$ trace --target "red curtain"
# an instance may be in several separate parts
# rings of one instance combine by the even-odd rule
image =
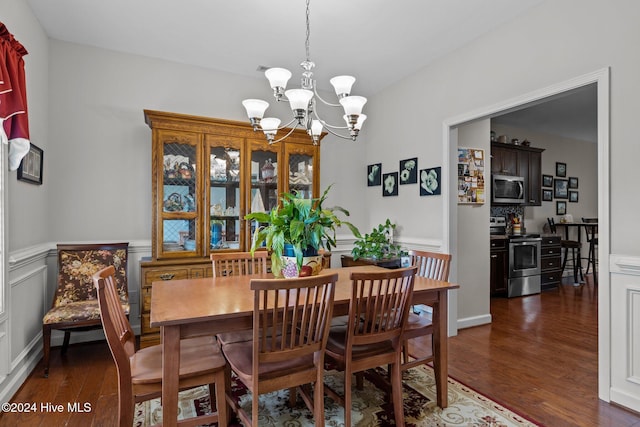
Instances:
[[[22,44],[17,41],[2,22],[0,22],[0,124],[0,141],[9,145],[9,170],[17,170],[21,160],[29,152],[29,134],[26,89],[24,62],[23,57],[28,53]]]

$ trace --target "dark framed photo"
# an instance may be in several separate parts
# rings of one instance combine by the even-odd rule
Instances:
[[[566,179],[560,179],[556,178],[555,180],[554,178],[554,197],[558,199],[567,199],[568,197],[568,180]]]
[[[372,164],[367,166],[367,186],[381,186],[381,175],[382,177],[381,168],[381,162],[376,164]]]
[[[561,177],[566,177],[566,167],[567,169],[566,163],[556,162],[556,176]]]
[[[412,159],[401,160],[399,166],[399,176],[400,184],[413,184],[417,183],[418,167],[418,161],[417,157]]]
[[[542,186],[545,187],[553,187],[553,176],[549,175],[542,175]]]
[[[420,196],[441,195],[441,167],[434,167],[436,168],[424,169],[420,171]]]
[[[556,214],[559,215],[565,215],[566,213],[566,202],[564,201],[557,201],[556,204]]]
[[[578,187],[578,178],[576,177],[569,177],[569,183],[568,187],[572,189],[577,189]]]
[[[553,190],[549,189],[543,189],[542,192],[542,200],[545,201],[552,201],[553,194]]]
[[[382,180],[383,182],[383,186],[382,190],[383,196],[398,196],[398,172],[389,173],[383,174]]]
[[[569,191],[569,202],[577,203],[579,200],[579,195],[578,191]]]
[[[18,168],[17,175],[18,180],[38,185],[42,185],[43,179],[42,173],[43,171],[43,150],[31,142],[29,151],[22,160]]]

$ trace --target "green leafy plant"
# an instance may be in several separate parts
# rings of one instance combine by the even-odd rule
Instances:
[[[396,227],[388,218],[385,223],[380,224],[369,233],[359,237],[354,243],[352,254],[354,260],[362,258],[376,259],[376,260],[396,257],[402,255],[407,252],[402,250],[400,245],[392,244],[392,239],[393,233]]]
[[[336,247],[335,236],[336,228],[344,225],[348,226],[356,237],[360,236],[358,229],[352,224],[339,218],[337,211],[349,217],[349,212],[341,207],[323,208],[323,204],[331,187],[330,185],[319,198],[305,199],[300,192],[288,193],[283,193],[280,198],[281,204],[267,213],[257,212],[246,215],[245,219],[254,220],[261,224],[255,230],[252,237],[251,254],[264,245],[271,250],[272,270],[277,276],[283,267],[282,259],[285,244],[292,244],[299,270],[302,265],[304,253],[311,247],[316,251],[321,248],[329,249]]]

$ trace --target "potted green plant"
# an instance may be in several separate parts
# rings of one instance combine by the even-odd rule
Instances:
[[[407,253],[401,249],[401,246],[393,243],[393,235],[396,225],[387,218],[386,221],[373,228],[371,232],[359,237],[354,243],[352,254],[354,261],[361,258],[377,260],[399,257]]]
[[[337,211],[349,217],[349,212],[341,207],[324,208],[323,204],[331,187],[330,185],[319,198],[304,199],[301,193],[283,193],[280,198],[281,204],[267,213],[256,212],[246,215],[244,219],[256,221],[260,224],[255,230],[252,237],[251,253],[263,246],[271,250],[272,272],[277,276],[283,276],[284,256],[295,257],[296,274],[304,275],[310,275],[310,269],[303,269],[303,257],[317,256],[320,248],[330,249],[336,246],[335,237],[336,228],[346,224],[356,236],[360,236],[358,229],[352,224],[339,218]]]

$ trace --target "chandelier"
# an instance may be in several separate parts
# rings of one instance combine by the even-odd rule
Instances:
[[[354,77],[345,75],[333,77],[330,81],[335,90],[339,103],[330,103],[321,98],[317,91],[312,69],[316,66],[310,59],[309,39],[310,35],[309,5],[310,0],[306,1],[306,60],[300,64],[303,69],[300,88],[285,90],[288,81],[292,75],[289,70],[282,68],[270,68],[265,71],[265,76],[269,81],[276,101],[288,102],[292,111],[293,119],[280,127],[281,119],[263,116],[269,105],[266,101],[258,99],[247,99],[242,102],[255,132],[262,129],[269,144],[277,143],[285,139],[298,127],[304,128],[312,138],[313,144],[317,145],[323,129],[338,137],[355,141],[366,117],[362,112],[363,107],[367,100],[365,97],[350,95],[351,88],[355,81]],[[316,108],[318,100],[329,107],[342,107],[344,111],[344,118],[346,125],[340,126],[330,125],[319,116]],[[277,131],[288,127],[292,127],[286,135],[276,140]],[[348,130],[349,136],[342,135],[335,130]]]

